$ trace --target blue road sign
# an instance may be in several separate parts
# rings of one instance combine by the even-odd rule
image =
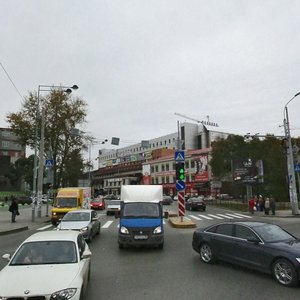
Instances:
[[[183,191],[186,187],[186,185],[184,181],[180,180],[179,179],[176,183],[176,189],[179,191]]]
[[[177,162],[186,160],[185,159],[185,152],[182,150],[176,150],[175,153],[175,161]]]
[[[46,159],[45,162],[45,166],[48,167],[52,167],[54,164],[54,160],[52,159]]]
[[[295,167],[295,172],[300,172],[300,164],[297,164]]]

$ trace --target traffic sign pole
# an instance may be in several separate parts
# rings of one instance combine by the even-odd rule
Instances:
[[[181,218],[181,222],[183,222],[183,217],[185,214],[185,191],[180,191],[182,192],[178,192],[178,209],[179,215]]]

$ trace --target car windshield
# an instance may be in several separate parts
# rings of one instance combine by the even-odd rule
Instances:
[[[97,203],[101,203],[103,200],[100,198],[96,198],[92,200],[92,202]]]
[[[63,222],[74,221],[89,221],[90,219],[90,213],[88,212],[71,212],[73,213],[68,213],[64,216],[62,220]]]
[[[39,241],[37,242],[30,242],[23,244],[14,256],[10,262],[10,266],[23,265],[29,265],[52,264],[58,264],[73,263],[77,262],[76,247],[74,242],[70,241]]]
[[[126,217],[149,217],[147,218],[159,217],[160,215],[159,205],[156,203],[126,203],[124,206],[123,216]]]
[[[282,241],[293,240],[294,238],[293,236],[288,233],[278,226],[277,225],[269,224],[263,224],[265,225],[257,226],[254,228],[255,230],[263,240],[263,241],[268,242],[278,242]]]
[[[56,201],[55,206],[58,207],[76,207],[77,205],[77,199],[75,198],[56,198]]]

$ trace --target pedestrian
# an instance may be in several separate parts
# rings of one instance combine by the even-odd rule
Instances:
[[[13,196],[12,198],[11,203],[9,207],[9,211],[10,211],[12,215],[11,216],[11,222],[13,223],[17,221],[15,220],[17,215],[19,215],[18,204],[15,198]]]
[[[259,205],[261,213],[263,210],[264,212],[264,200],[262,195],[259,195]]]
[[[270,199],[267,197],[265,200],[264,206],[265,208],[265,214],[268,215],[269,215],[270,203]]]
[[[270,206],[272,213],[272,215],[275,215],[276,204],[275,203],[275,199],[271,196],[270,202]]]
[[[254,214],[255,200],[254,198],[250,198],[249,201],[249,211],[253,214]]]

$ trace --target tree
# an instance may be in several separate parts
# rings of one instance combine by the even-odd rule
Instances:
[[[64,177],[68,172],[66,161],[72,152],[76,150],[80,152],[81,149],[86,149],[87,146],[85,145],[82,137],[72,135],[72,130],[77,126],[85,123],[87,105],[84,101],[78,97],[74,98],[70,95],[66,94],[62,89],[53,89],[50,93],[43,98],[40,96],[40,103],[38,103],[37,93],[30,92],[28,97],[26,97],[20,112],[7,114],[7,120],[15,134],[19,137],[20,143],[34,149],[36,140],[36,128],[40,138],[41,120],[40,106],[43,106],[45,111],[45,132],[44,136],[45,152],[51,151],[54,162],[53,170],[54,176],[54,187],[56,187],[62,182],[66,182]],[[38,139],[38,144],[41,142]],[[78,177],[81,175],[78,172]]]
[[[253,188],[256,194],[272,195],[277,198],[283,200],[287,200],[288,190],[287,182],[286,178],[287,172],[286,158],[281,140],[271,135],[268,135],[262,140],[257,137],[247,141],[246,142],[243,136],[231,135],[226,139],[216,141],[212,143],[212,157],[210,163],[214,177],[220,180],[229,182],[239,193],[241,185],[232,181],[232,176],[231,163],[233,159],[245,159],[250,158],[254,160],[263,160],[264,176],[264,182],[261,184],[254,184]]]

